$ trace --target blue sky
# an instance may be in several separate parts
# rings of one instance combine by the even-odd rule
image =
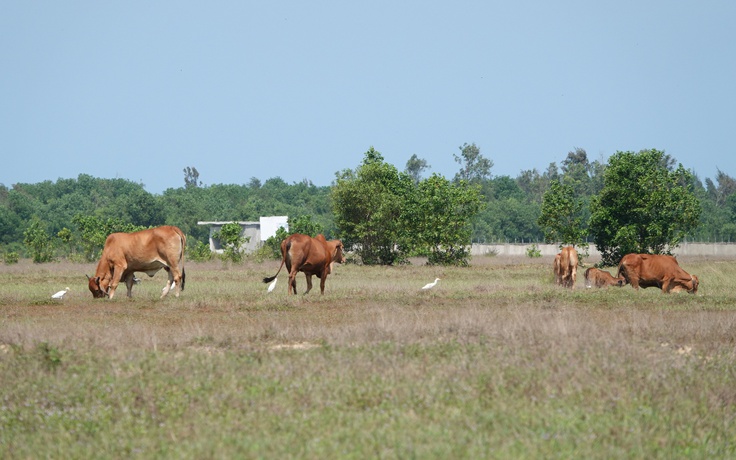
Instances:
[[[733,140],[736,110],[736,1],[503,2],[462,0],[435,6],[422,1],[326,2],[283,1],[279,2],[1,2],[0,10],[0,151],[3,157],[0,183],[7,185],[77,177],[80,173],[142,182],[152,194],[184,185],[182,169],[196,166],[203,184],[240,184],[277,177],[291,183],[308,179],[317,185],[330,185],[338,171],[358,166],[371,145],[401,171],[413,153],[427,160],[432,171],[451,178],[460,168],[453,158],[463,143],[475,143],[494,164],[491,174],[516,176],[525,169],[545,170],[550,162],[560,163],[575,146],[586,149],[590,160],[605,160],[616,151],[655,148],[665,151],[701,178],[715,178],[717,169],[736,177],[736,151]]]

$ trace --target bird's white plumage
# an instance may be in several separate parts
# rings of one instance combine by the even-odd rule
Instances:
[[[66,287],[66,289],[60,291],[52,295],[52,299],[63,299],[63,298],[65,295],[70,289],[69,287]]]
[[[427,290],[433,288],[437,283],[440,279],[441,278],[436,278],[434,281],[434,282],[426,284],[426,285],[421,288],[423,290]]]
[[[274,290],[277,283],[278,278],[275,278],[272,283],[269,284],[268,288],[268,292],[272,292]]]

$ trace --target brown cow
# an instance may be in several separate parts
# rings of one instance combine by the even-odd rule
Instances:
[[[152,277],[162,268],[168,272],[168,281],[162,292],[161,298],[167,295],[174,282],[177,296],[184,287],[185,282],[184,259],[184,251],[186,243],[186,237],[179,228],[172,226],[162,226],[130,233],[113,233],[108,236],[94,277],[87,276],[89,283],[89,288],[95,298],[101,298],[106,296],[112,299],[119,283],[122,279],[127,287],[127,296],[132,297],[132,287],[134,283],[134,272],[144,272]]]
[[[699,281],[695,275],[690,275],[680,267],[675,257],[669,255],[633,254],[624,255],[619,264],[618,277],[622,277],[636,289],[655,286],[660,287],[663,293],[686,291],[693,294],[697,292]]]
[[[586,282],[586,287],[590,288],[594,286],[600,288],[610,286],[615,286],[622,287],[627,281],[623,278],[615,278],[607,271],[601,270],[594,267],[589,267],[586,271],[584,275]]]
[[[556,270],[555,274],[556,284],[560,284],[564,287],[573,289],[576,281],[576,276],[578,261],[578,255],[576,250],[571,246],[566,246],[555,258],[555,262],[554,267]]]
[[[326,277],[331,271],[332,262],[344,263],[343,246],[339,240],[328,241],[321,234],[314,238],[303,234],[293,234],[281,242],[282,262],[275,276],[263,278],[263,282],[268,283],[274,280],[278,275],[285,263],[289,276],[287,288],[289,294],[296,294],[296,274],[301,271],[305,273],[307,284],[306,294],[312,289],[312,275],[317,275],[320,281],[321,294],[324,294]]]

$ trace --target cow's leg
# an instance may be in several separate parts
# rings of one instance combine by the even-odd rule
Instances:
[[[290,272],[287,286],[288,294],[297,294],[296,280],[296,276],[297,272]]]
[[[115,291],[118,285],[121,280],[122,276],[125,271],[126,267],[122,265],[115,265],[113,269],[112,277],[108,289],[108,295],[110,300],[114,297]]]
[[[638,290],[640,286],[639,284],[639,280],[640,281],[638,276],[634,274],[630,274],[629,279],[629,284],[631,284],[634,289]]]
[[[163,289],[162,292],[161,298],[165,297],[170,291],[173,284],[175,287],[175,296],[178,298],[181,290],[182,278],[180,271],[178,269],[171,267],[165,266],[163,267],[166,271],[168,276],[167,283]]]
[[[132,289],[134,282],[134,273],[132,272],[125,277],[125,282],[127,289],[127,297],[131,298],[132,296]]]
[[[312,283],[312,275],[310,274],[305,274],[306,277],[307,287],[306,291],[303,293],[305,294],[309,293],[313,286]]]
[[[175,287],[175,296],[178,297],[180,293],[182,284],[182,276],[180,270],[176,267],[163,266],[167,272],[168,276],[168,280],[161,297],[162,298],[170,292],[172,285]]]
[[[323,272],[321,277],[320,278],[320,285],[321,295],[324,295],[325,284],[326,280],[327,274],[331,269],[328,266],[324,272]]]
[[[573,266],[571,272],[570,288],[573,289],[574,289],[576,281],[577,271],[577,267],[575,266]]]
[[[176,283],[175,288],[175,297],[179,297],[181,291],[182,281],[182,276],[180,270],[177,268],[172,268],[171,272],[173,276],[173,282],[175,282]]]
[[[664,278],[661,284],[661,289],[663,293],[670,293],[675,284],[674,279],[672,278]]]

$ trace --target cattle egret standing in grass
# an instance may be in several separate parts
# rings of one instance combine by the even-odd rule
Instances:
[[[437,283],[440,279],[441,278],[436,278],[434,282],[426,284],[426,285],[421,288],[423,290],[427,290],[433,288]]]
[[[274,290],[277,283],[278,278],[275,278],[273,282],[268,286],[268,291],[269,293],[273,291]]]
[[[63,299],[63,298],[65,295],[70,289],[69,287],[66,287],[66,289],[60,291],[52,295],[52,299]]]

